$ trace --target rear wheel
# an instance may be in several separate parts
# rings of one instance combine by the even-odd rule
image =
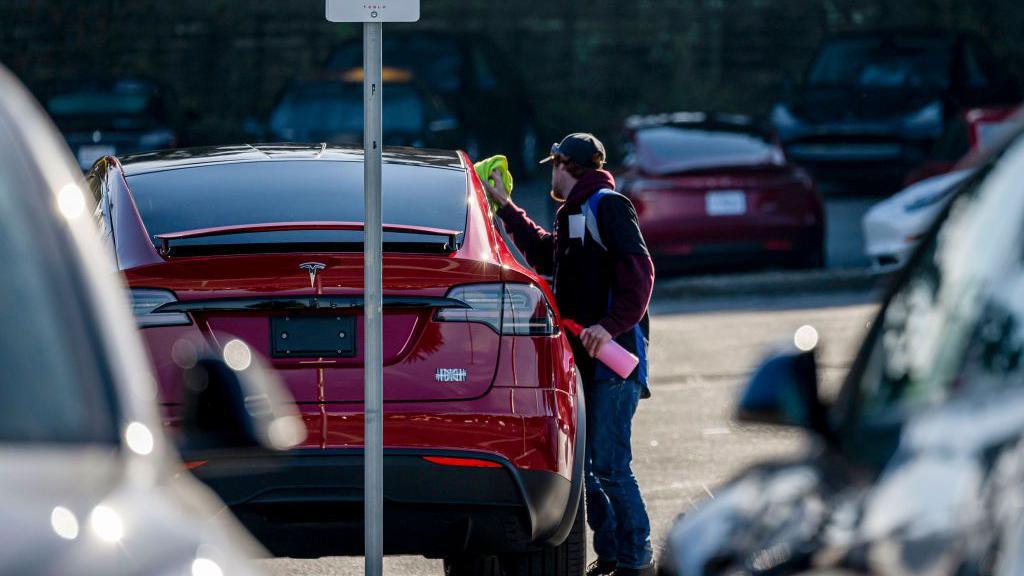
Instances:
[[[463,556],[444,558],[444,572],[445,576],[502,576],[502,570],[497,556],[465,555]]]
[[[522,554],[502,557],[503,576],[583,576],[586,563],[586,536],[584,514],[584,502],[580,500],[573,526],[566,540],[560,545],[552,547],[545,547]]]

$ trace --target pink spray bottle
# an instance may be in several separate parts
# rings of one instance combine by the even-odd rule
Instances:
[[[628,378],[632,373],[639,363],[639,359],[612,339],[599,349],[596,359],[604,364],[610,369],[622,378]],[[577,337],[579,337],[583,329],[581,325],[570,319],[563,319],[562,324],[568,331]]]

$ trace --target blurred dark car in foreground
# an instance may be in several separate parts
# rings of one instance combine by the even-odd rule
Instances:
[[[363,140],[363,96],[362,69],[331,78],[306,79],[293,81],[282,93],[268,119],[269,141],[312,142],[325,142],[335,144],[361,144]],[[440,97],[418,82],[410,71],[393,68],[383,70],[384,87],[382,92],[383,110],[382,145],[442,148],[457,148],[463,140],[459,123]]]
[[[774,136],[747,116],[697,113],[678,113],[653,116],[638,116],[627,119],[627,155],[622,172],[617,175],[620,190],[633,201],[649,249],[661,270],[774,263],[802,267],[821,267],[824,263],[824,207],[807,172],[789,163]]]
[[[46,106],[47,110],[76,156],[80,167],[85,171],[99,158],[105,155],[120,154],[170,148],[180,145],[183,114],[172,97],[160,86],[148,80],[123,78],[106,81],[92,81],[84,83],[76,90],[49,98]]]
[[[514,174],[526,176],[533,172],[539,159],[537,121],[526,85],[519,71],[493,41],[483,35],[446,33],[437,31],[394,31],[385,35],[383,41],[383,61],[385,66],[412,70],[416,76],[449,103],[464,130],[464,141],[451,148],[465,149],[473,161],[496,154],[509,156]],[[342,72],[363,68],[363,48],[361,39],[355,39],[337,47],[327,61],[327,69]]]
[[[796,574],[815,569],[864,574],[1004,574],[1021,557],[1024,484],[1024,261],[1021,257],[1024,235],[1024,133],[1018,126],[1012,144],[977,172],[950,204],[946,217],[916,252],[882,306],[835,401],[827,401],[820,395],[815,356],[817,336],[811,327],[802,327],[794,338],[795,350],[769,358],[753,376],[739,402],[740,421],[803,428],[816,439],[808,453],[794,460],[769,462],[749,469],[715,493],[715,498],[680,517],[668,536],[661,573],[674,576],[705,574]]]
[[[259,572],[246,558],[261,550],[211,493],[186,472],[175,446],[164,436],[157,408],[155,379],[128,306],[124,286],[96,234],[91,200],[64,143],[37,103],[6,69],[0,66],[0,260],[0,327],[5,335],[0,346],[0,490],[0,574],[11,575],[247,575]],[[284,391],[267,382],[264,374],[238,367],[198,350],[181,360],[189,363],[180,448],[197,457],[217,453],[231,453],[277,440],[283,449],[302,439],[299,420],[274,401]],[[264,398],[253,405],[264,409],[259,416],[250,415],[247,402]]]
[[[949,120],[969,108],[1020,102],[1020,88],[982,39],[963,33],[898,30],[844,34],[826,41],[819,50],[799,87],[772,110],[771,119],[791,159],[809,168],[819,180],[872,182],[881,185],[880,191],[896,189],[908,171],[924,161]]]

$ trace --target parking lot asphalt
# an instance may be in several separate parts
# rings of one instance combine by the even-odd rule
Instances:
[[[656,300],[653,304],[651,366],[653,399],[641,403],[634,425],[634,468],[649,507],[655,546],[659,548],[674,517],[713,496],[718,487],[749,464],[773,457],[798,454],[804,441],[798,432],[765,426],[739,425],[730,419],[736,395],[764,354],[774,346],[789,341],[797,328],[807,323],[817,328],[821,337],[819,363],[826,396],[837,389],[877,306],[871,293],[858,292],[799,296]],[[362,558],[327,558],[315,560],[279,559],[261,561],[273,575],[361,575]],[[442,575],[442,562],[414,557],[390,557],[385,560],[385,573],[406,576]]]

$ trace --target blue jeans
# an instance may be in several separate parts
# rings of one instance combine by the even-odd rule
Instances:
[[[636,480],[631,470],[631,423],[641,395],[641,385],[633,381],[612,379],[584,383],[587,424],[586,428],[587,436],[585,470],[585,492],[588,523],[594,533],[594,549],[599,559],[617,562],[621,568],[641,568],[651,564],[653,557],[648,514]]]

